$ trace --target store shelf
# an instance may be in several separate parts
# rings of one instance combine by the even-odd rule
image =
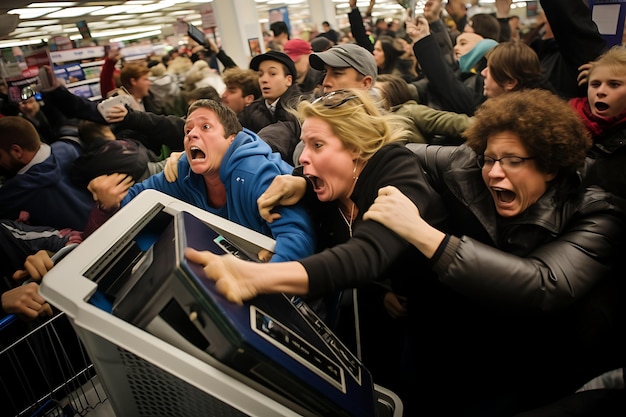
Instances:
[[[93,101],[101,99],[99,80],[101,66],[104,64],[104,59],[105,52],[103,47],[88,47],[86,48],[77,48],[69,50],[55,51],[50,52],[51,59],[54,64],[54,71],[56,77],[63,80],[68,90],[74,94],[87,98]]]
[[[95,83],[99,82],[99,78],[90,78],[92,79],[87,79],[79,81],[66,84],[67,89],[68,88],[75,87],[83,85]]]

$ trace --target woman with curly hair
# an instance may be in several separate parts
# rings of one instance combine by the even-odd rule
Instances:
[[[432,187],[444,198],[452,222],[447,229],[434,227],[422,218],[416,204],[394,187],[383,187],[363,219],[378,221],[407,240],[429,259],[438,280],[428,282],[417,275],[420,302],[411,304],[415,327],[413,347],[421,349],[420,378],[437,388],[428,391],[442,415],[509,415],[549,403],[580,388],[585,382],[607,370],[621,366],[624,346],[618,342],[624,327],[618,319],[623,313],[623,293],[621,275],[626,229],[622,200],[596,186],[581,187],[577,171],[583,167],[591,141],[588,132],[567,102],[546,90],[527,90],[508,93],[485,102],[476,113],[473,123],[465,131],[466,143],[457,147],[411,144]]]

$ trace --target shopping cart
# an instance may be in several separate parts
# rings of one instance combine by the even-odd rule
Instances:
[[[0,355],[0,395],[2,407],[1,416],[63,416],[84,415],[107,399],[106,395],[95,379],[96,375],[91,362],[77,335],[63,312],[59,312],[42,322],[35,324],[14,320],[1,331],[2,348]]]
[[[85,240],[62,262],[49,272],[40,289],[41,294],[52,304],[65,312],[93,361],[100,382],[106,391],[112,411],[118,417],[182,416],[189,417],[221,416],[244,417],[311,417],[319,415],[279,392],[231,368],[191,342],[158,314],[145,330],[112,314],[111,307],[107,308],[94,300],[98,294],[116,285],[118,276],[127,272],[132,283],[132,272],[140,276],[144,266],[141,262],[118,269],[117,260],[134,257],[133,247],[138,246],[137,234],[141,231],[154,232],[150,226],[153,219],[163,215],[170,217],[184,210],[219,230],[224,237],[238,246],[253,252],[261,248],[272,250],[273,240],[213,214],[154,190],[145,190]],[[378,409],[378,417],[400,417],[403,413],[402,402],[396,394],[375,384],[374,388]],[[261,371],[271,371],[270,366],[265,366]]]
[[[23,416],[27,417],[84,415],[106,400],[107,396],[97,381],[94,367],[74,329],[64,313],[56,310],[52,317],[29,322],[20,321],[15,314],[10,314],[0,319],[0,394],[0,416]],[[59,261],[77,245],[67,245],[51,258],[55,263]]]

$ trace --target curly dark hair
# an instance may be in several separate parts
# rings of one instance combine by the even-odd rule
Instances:
[[[570,174],[583,166],[587,153],[592,144],[590,134],[572,107],[563,99],[547,90],[537,89],[529,89],[510,93],[488,100],[476,111],[473,123],[464,131],[465,143],[479,155],[483,154],[489,138],[498,133],[507,131],[515,133],[526,148],[529,154],[535,158],[537,168],[544,173],[558,174]]]

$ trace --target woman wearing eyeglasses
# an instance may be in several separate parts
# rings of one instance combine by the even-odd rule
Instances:
[[[380,282],[389,281],[397,294],[408,297],[410,289],[395,286],[403,274],[411,274],[420,268],[429,274],[426,258],[397,234],[376,222],[363,222],[362,217],[377,196],[378,188],[393,184],[418,204],[425,217],[434,224],[440,225],[446,218],[446,211],[428,184],[414,154],[404,146],[405,122],[402,117],[391,113],[383,113],[368,92],[356,88],[328,93],[312,102],[304,101],[298,105],[298,115],[302,123],[301,139],[305,146],[299,160],[301,165],[293,175],[278,176],[258,200],[261,216],[271,223],[281,216],[273,209],[281,205],[290,205],[302,199],[313,216],[318,232],[319,252],[296,262],[276,263],[269,269],[248,263],[241,263],[230,257],[218,257],[188,249],[186,254],[190,260],[204,265],[207,275],[218,281],[217,286],[231,301],[240,303],[261,293],[278,292],[315,297],[331,295],[343,289],[366,286],[376,280]],[[402,352],[401,334],[392,340],[383,338],[375,342],[386,344],[396,352],[385,358],[371,358],[369,340],[362,340],[364,363],[369,367],[373,360],[385,361],[397,377],[396,384],[400,384],[399,375],[404,370],[389,364],[396,364]],[[388,301],[396,316],[407,316],[406,305],[403,297]],[[385,382],[373,371],[376,383],[394,389]],[[376,330],[376,326],[364,321],[361,326]],[[377,304],[382,305],[383,291]]]
[[[488,100],[476,113],[474,122],[464,133],[466,144],[458,147],[442,147],[411,144],[430,183],[444,199],[450,213],[451,227],[446,230],[430,224],[413,202],[393,186],[380,188],[379,196],[362,219],[380,222],[406,239],[428,258],[438,278],[437,285],[417,289],[428,293],[416,307],[418,315],[437,317],[434,321],[425,320],[419,335],[422,340],[422,354],[439,360],[420,369],[433,385],[444,389],[444,395],[437,398],[454,400],[448,415],[467,415],[468,411],[504,416],[547,403],[579,388],[587,381],[607,370],[619,367],[621,344],[616,343],[625,328],[617,320],[623,313],[624,298],[623,285],[613,271],[624,270],[617,264],[623,255],[626,230],[622,201],[596,187],[581,189],[577,171],[582,168],[591,142],[585,128],[565,101],[546,91],[527,90]]]

